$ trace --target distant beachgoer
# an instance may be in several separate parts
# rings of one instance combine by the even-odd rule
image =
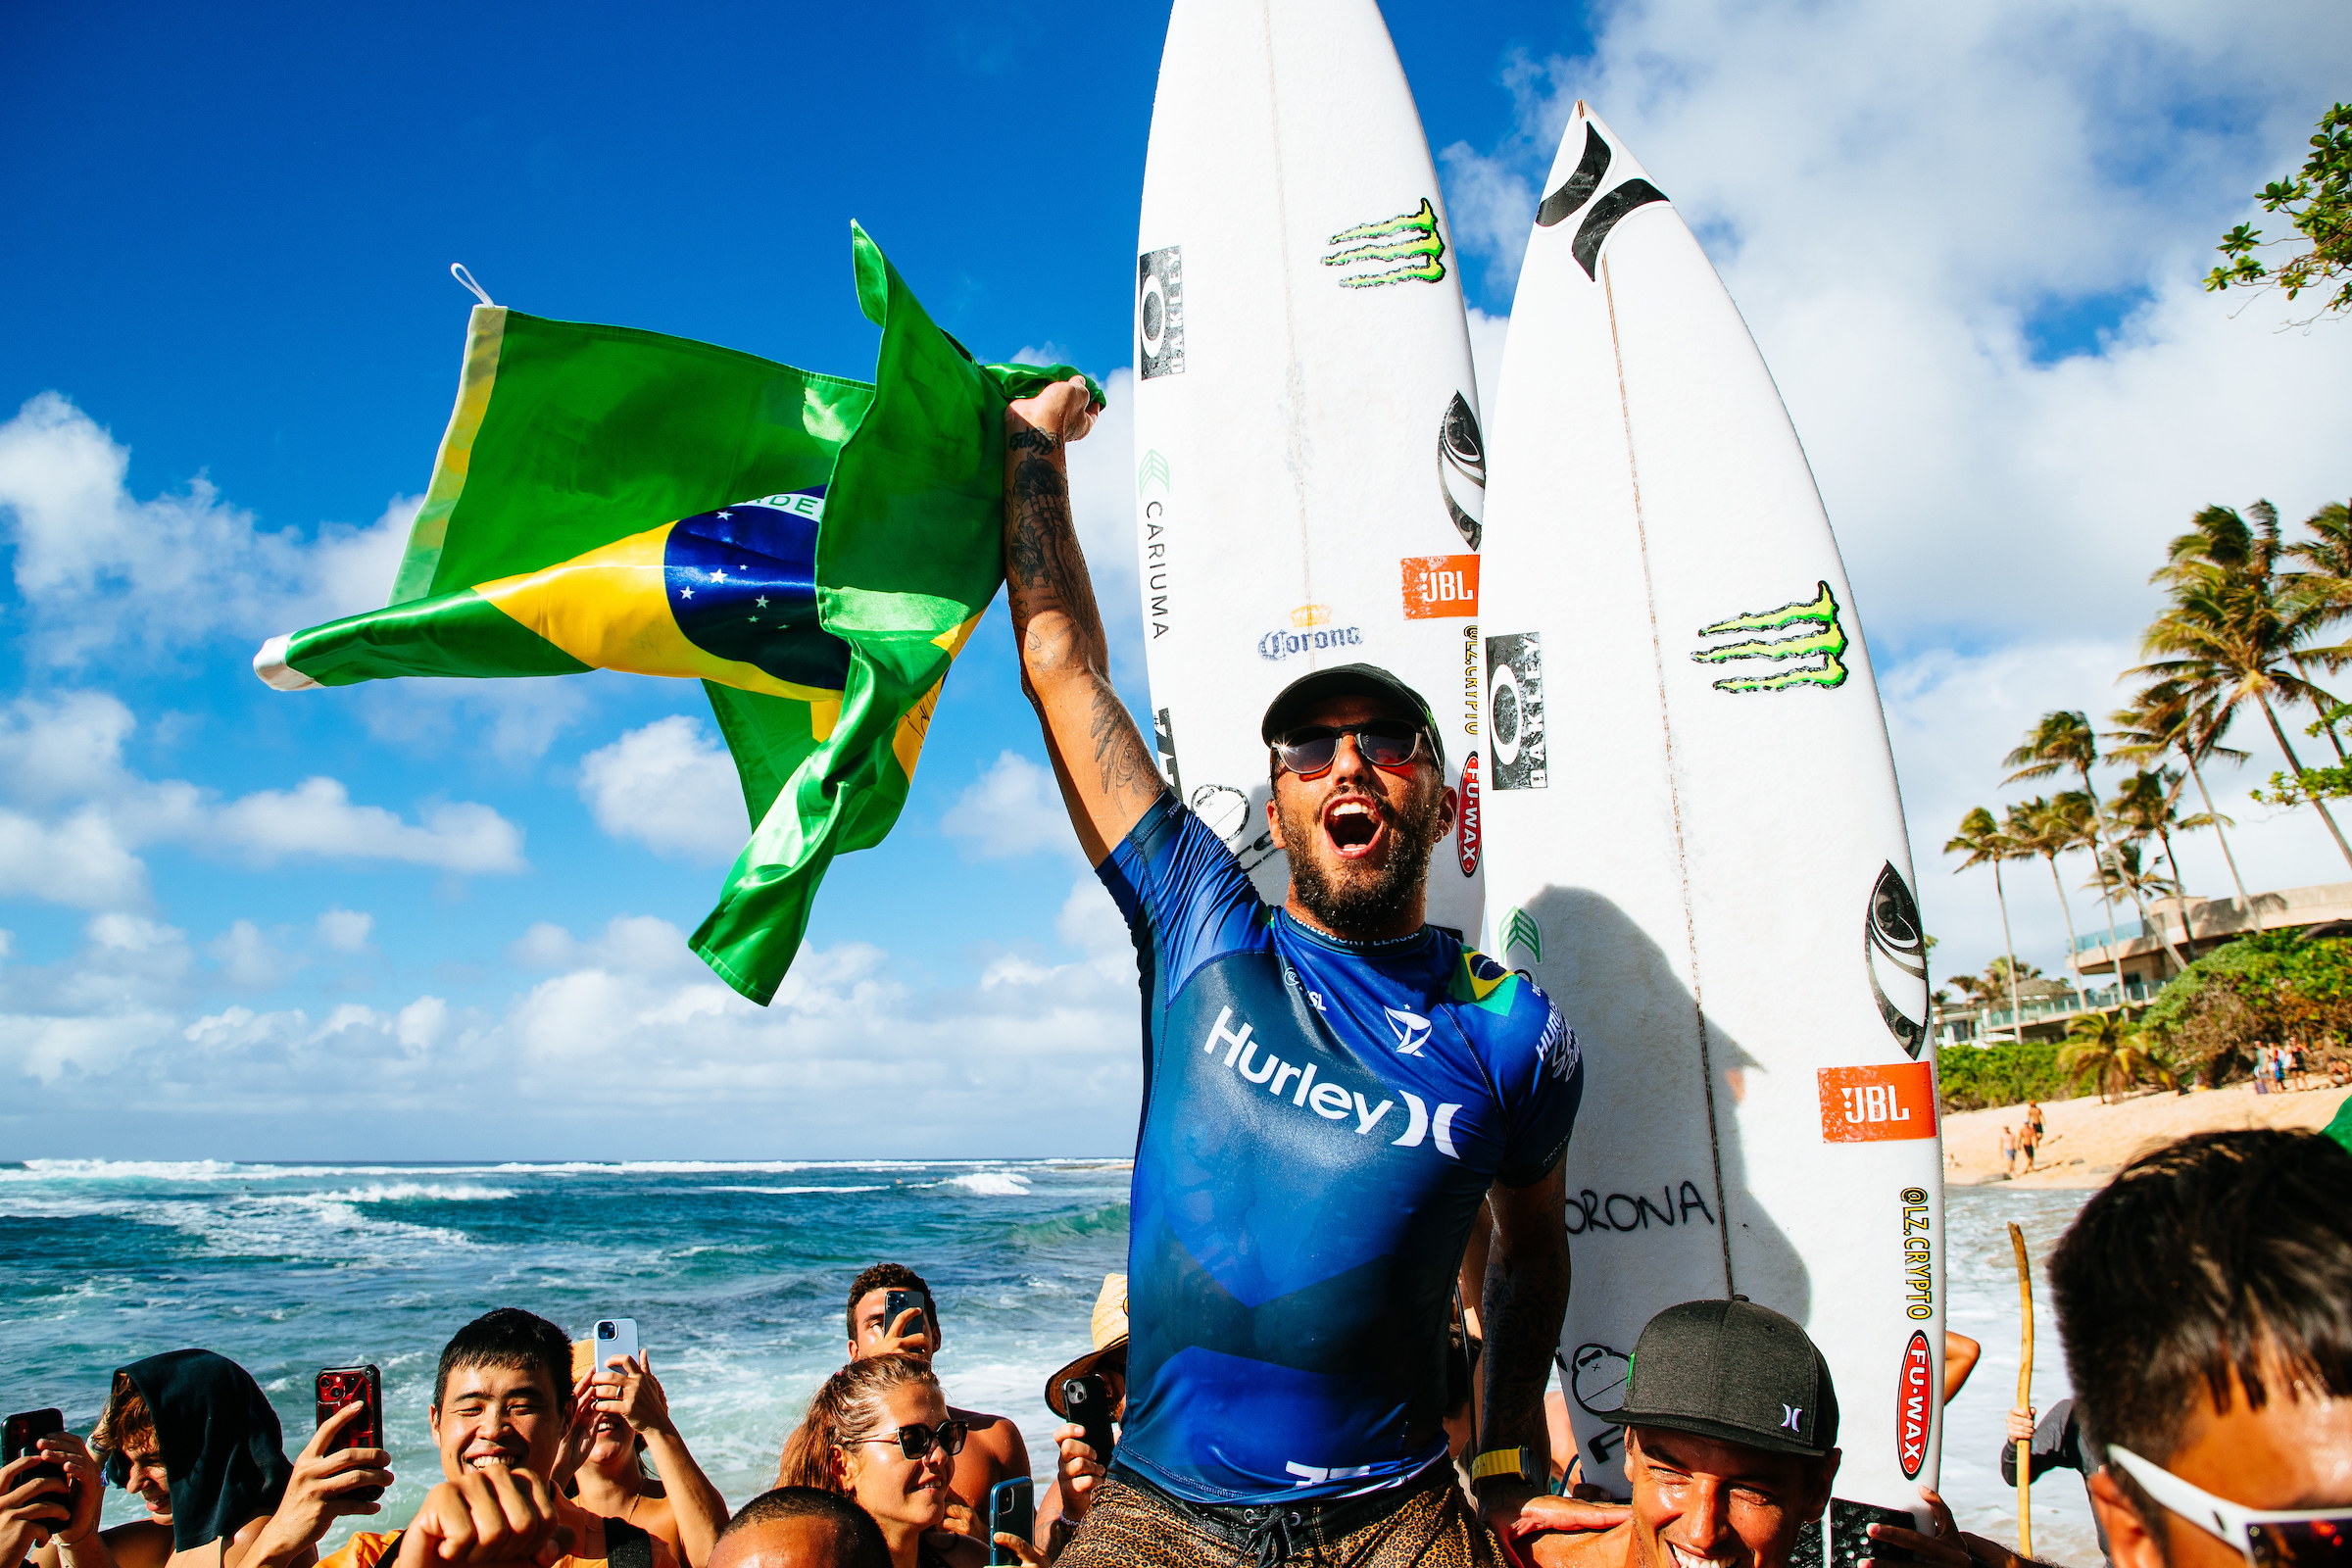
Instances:
[[[2001,1131],[2000,1149],[2005,1167],[2005,1173],[2013,1177],[2016,1173],[2016,1162],[2019,1151],[2019,1143],[2012,1126],[2004,1125]]]
[[[835,1373],[812,1398],[791,1451],[798,1465],[786,1484],[820,1487],[850,1497],[874,1518],[888,1544],[893,1568],[978,1568],[990,1554],[978,1538],[947,1530],[953,1461],[965,1443],[967,1427],[952,1415],[926,1359],[904,1352],[856,1359]],[[993,1539],[1034,1565],[1046,1560],[1030,1543],[1005,1533]]]
[[[1091,1350],[1056,1370],[1046,1382],[1045,1402],[1055,1415],[1068,1417],[1062,1391],[1064,1381],[1092,1374],[1102,1378],[1109,1396],[1114,1440],[1125,1414],[1127,1359],[1130,1336],[1126,1274],[1106,1274],[1090,1316]],[[1083,1441],[1083,1430],[1073,1423],[1055,1429],[1056,1460],[1054,1480],[1037,1506],[1036,1543],[1056,1558],[1091,1506],[1091,1494],[1099,1488],[1111,1456],[1096,1454]]]
[[[320,1562],[320,1568],[376,1568],[400,1555],[407,1537],[418,1537],[423,1561],[435,1563],[535,1563],[537,1568],[680,1568],[669,1543],[622,1518],[601,1517],[562,1494],[556,1480],[571,1472],[590,1440],[594,1405],[570,1400],[571,1343],[558,1326],[522,1309],[503,1306],[463,1327],[441,1351],[428,1420],[445,1480],[431,1489],[403,1532],[359,1532]],[[327,1519],[295,1522],[323,1535]]]
[[[827,1490],[793,1486],[769,1491],[751,1500],[724,1526],[710,1560],[709,1568],[892,1568],[888,1544],[871,1516],[852,1500]]]
[[[308,1568],[307,1547],[284,1551],[263,1538],[287,1490],[294,1470],[283,1453],[280,1424],[267,1396],[241,1365],[205,1349],[185,1349],[153,1356],[119,1369],[89,1447],[109,1478],[141,1497],[150,1517],[100,1533],[99,1540],[35,1559],[44,1568],[95,1568],[111,1556],[116,1568]]]
[[[2037,1145],[2042,1142],[2046,1134],[2046,1125],[2043,1110],[2036,1100],[2029,1100],[2025,1117],[2026,1124],[2031,1128],[2034,1141]]]
[[[907,1353],[929,1362],[944,1345],[944,1334],[933,1293],[920,1275],[901,1263],[881,1262],[864,1269],[851,1286],[848,1310],[849,1355],[852,1360],[877,1354]],[[950,1470],[952,1497],[947,1528],[965,1535],[978,1535],[986,1526],[979,1513],[996,1482],[1031,1475],[1031,1462],[1022,1435],[1012,1420],[1002,1415],[951,1406],[950,1415],[967,1426],[970,1437]],[[887,1293],[895,1289],[920,1293],[923,1305],[903,1311],[896,1322],[883,1322]]]
[[[699,1466],[670,1418],[664,1390],[650,1367],[650,1353],[634,1360],[613,1356],[619,1366],[594,1367],[592,1341],[572,1344],[573,1400],[591,1402],[595,1411],[589,1445],[574,1477],[575,1498],[585,1510],[603,1517],[622,1519],[664,1540],[687,1568],[703,1568],[728,1516],[725,1500]],[[659,1474],[649,1474],[642,1461],[650,1458]]]
[[[2034,1121],[2029,1118],[2019,1129],[2018,1146],[2025,1162],[2025,1173],[2030,1174],[2034,1168],[2039,1142],[2039,1131]]]

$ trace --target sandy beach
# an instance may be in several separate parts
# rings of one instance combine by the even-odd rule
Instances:
[[[2169,1092],[2142,1093],[2102,1105],[2096,1097],[2042,1102],[2046,1132],[2034,1174],[2015,1177],[2020,1186],[2097,1187],[2141,1146],[2169,1141],[2194,1132],[2253,1126],[2319,1129],[2330,1121],[2352,1088],[2331,1088],[2258,1096],[2248,1084],[2180,1096]],[[1947,1184],[1978,1185],[2006,1180],[1999,1145],[2002,1126],[2022,1126],[2024,1106],[2013,1105],[1950,1114],[1943,1121]]]

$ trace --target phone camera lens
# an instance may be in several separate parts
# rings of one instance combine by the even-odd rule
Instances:
[[[614,1326],[609,1322],[600,1322],[597,1327],[597,1335],[600,1340],[610,1340],[615,1338]]]

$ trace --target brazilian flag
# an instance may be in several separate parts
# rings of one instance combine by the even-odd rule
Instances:
[[[873,242],[851,225],[858,303],[883,335],[873,383],[818,374],[707,344],[619,327],[551,320],[485,304],[472,310],[458,400],[387,607],[270,640],[254,660],[258,675],[284,691],[409,675],[494,677],[567,675],[598,668],[701,679],[737,766],[755,830],[691,947],[739,993],[765,1005],[798,951],[816,887],[834,856],[879,843],[898,817],[951,662],[974,631],[1002,578],[1003,409],[1073,373],[1067,367],[981,365],[932,321]]]

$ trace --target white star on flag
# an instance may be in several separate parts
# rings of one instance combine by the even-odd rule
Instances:
[[[714,514],[717,519],[722,520],[727,520],[731,518],[731,513],[726,511],[720,511]]]
[[[681,589],[681,597],[687,599],[693,598],[693,590],[689,587]]]
[[[760,596],[756,599],[756,608],[766,608],[768,604],[768,599],[764,596]]]
[[[711,575],[715,581],[724,581],[726,577],[726,573],[723,568],[717,568],[712,571]]]

